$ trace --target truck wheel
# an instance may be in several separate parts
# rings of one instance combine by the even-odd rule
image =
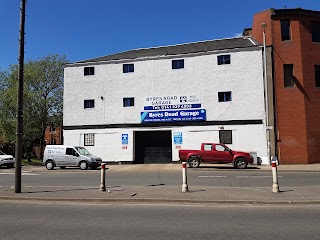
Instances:
[[[85,161],[81,161],[79,164],[81,170],[86,170],[88,167],[88,163]]]
[[[47,170],[53,170],[54,166],[54,165],[53,161],[50,160],[46,162],[46,166]]]
[[[189,167],[192,168],[198,168],[200,165],[200,159],[196,157],[191,157],[189,160]]]
[[[244,158],[237,158],[234,162],[234,167],[238,169],[245,169],[247,167],[248,163],[246,159]]]

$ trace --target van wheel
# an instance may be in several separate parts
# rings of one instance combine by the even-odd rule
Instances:
[[[54,168],[54,164],[53,161],[50,160],[46,162],[46,166],[47,170],[52,170]]]
[[[192,168],[198,168],[200,165],[200,159],[196,157],[191,157],[189,160],[189,167]]]
[[[238,169],[245,169],[247,167],[248,163],[246,159],[244,158],[237,158],[234,162],[234,167]]]
[[[85,161],[81,161],[79,165],[81,170],[86,170],[88,167],[88,163]]]

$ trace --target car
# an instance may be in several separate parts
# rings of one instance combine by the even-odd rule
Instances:
[[[12,155],[8,155],[1,151],[0,152],[0,167],[2,166],[6,166],[8,168],[13,168],[15,163],[15,159]]]

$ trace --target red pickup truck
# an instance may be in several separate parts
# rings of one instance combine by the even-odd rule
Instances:
[[[246,168],[248,164],[253,164],[254,158],[250,153],[246,152],[236,151],[232,150],[224,144],[212,143],[201,143],[201,150],[182,150],[184,149],[179,150],[179,155],[180,161],[184,162],[188,162],[188,163],[191,168],[195,168],[199,167],[201,162],[206,163],[232,163],[235,168],[242,169]]]

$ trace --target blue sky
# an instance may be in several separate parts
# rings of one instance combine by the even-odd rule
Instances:
[[[78,61],[133,49],[170,45],[214,39],[218,39],[234,37],[242,33],[243,29],[251,27],[254,14],[270,8],[280,9],[285,8],[296,8],[300,7],[306,9],[320,11],[320,0],[269,0],[265,1],[249,0],[233,0],[225,1],[203,0],[50,0],[27,0],[26,10],[25,61],[30,59],[37,60],[49,54],[56,54],[65,55],[70,62]],[[0,25],[1,29],[0,42],[0,70],[6,70],[12,64],[18,64],[20,11],[20,0],[0,0]]]

